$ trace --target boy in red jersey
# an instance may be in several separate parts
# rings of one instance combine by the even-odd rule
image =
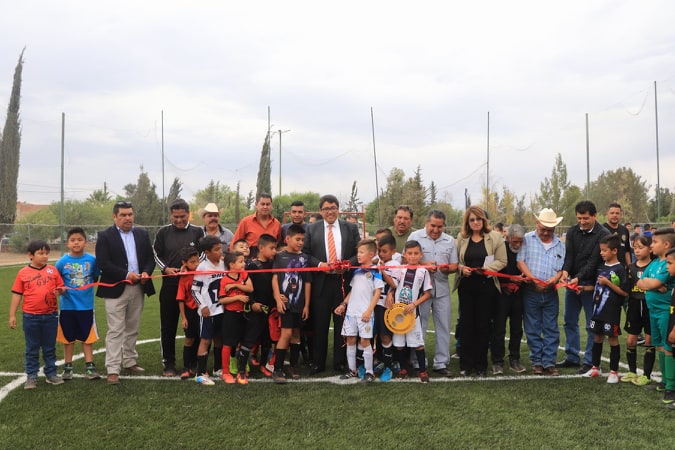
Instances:
[[[179,378],[184,380],[195,376],[197,367],[197,350],[195,346],[195,341],[199,338],[200,326],[199,315],[197,311],[197,304],[193,296],[192,289],[194,277],[193,273],[181,275],[179,282],[176,300],[178,301],[181,322],[185,335],[183,350],[183,357],[184,365]],[[199,255],[197,248],[189,246],[184,248],[181,252],[181,272],[194,272],[200,264]]]

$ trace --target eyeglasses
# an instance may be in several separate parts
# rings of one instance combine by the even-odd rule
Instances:
[[[321,211],[324,212],[334,212],[338,211],[339,208],[335,206],[330,206],[332,207],[327,207],[321,208]]]
[[[481,222],[484,220],[480,218],[469,218],[468,221],[471,222]]]
[[[127,201],[119,201],[114,204],[114,207],[119,208],[132,208],[132,203]]]

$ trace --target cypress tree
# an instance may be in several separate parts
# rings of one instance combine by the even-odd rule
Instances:
[[[270,143],[270,133],[267,133],[262,150],[260,160],[256,186],[256,200],[261,193],[271,193],[271,166]]]

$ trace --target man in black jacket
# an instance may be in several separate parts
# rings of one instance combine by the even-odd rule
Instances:
[[[137,364],[136,342],[144,303],[144,295],[152,296],[155,292],[153,281],[149,278],[155,266],[150,238],[146,230],[134,227],[133,208],[131,202],[119,201],[113,207],[113,216],[114,225],[99,233],[96,245],[96,258],[101,271],[100,282],[111,286],[100,285],[97,290],[97,296],[104,298],[108,328],[106,339],[106,356],[107,380],[109,384],[118,384],[122,367],[131,374],[139,374],[146,371]]]

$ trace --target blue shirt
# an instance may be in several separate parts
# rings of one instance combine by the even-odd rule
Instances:
[[[525,263],[534,277],[546,281],[557,274],[562,269],[565,257],[565,246],[555,234],[548,250],[537,235],[535,230],[526,234],[521,248],[517,256],[517,261]]]
[[[62,257],[54,264],[63,279],[65,286],[69,288],[78,288],[93,283],[98,279],[100,272],[94,256],[85,252],[85,254],[77,257],[67,254]],[[60,297],[60,310],[94,310],[94,288],[93,286],[83,290],[77,290],[67,289]]]

